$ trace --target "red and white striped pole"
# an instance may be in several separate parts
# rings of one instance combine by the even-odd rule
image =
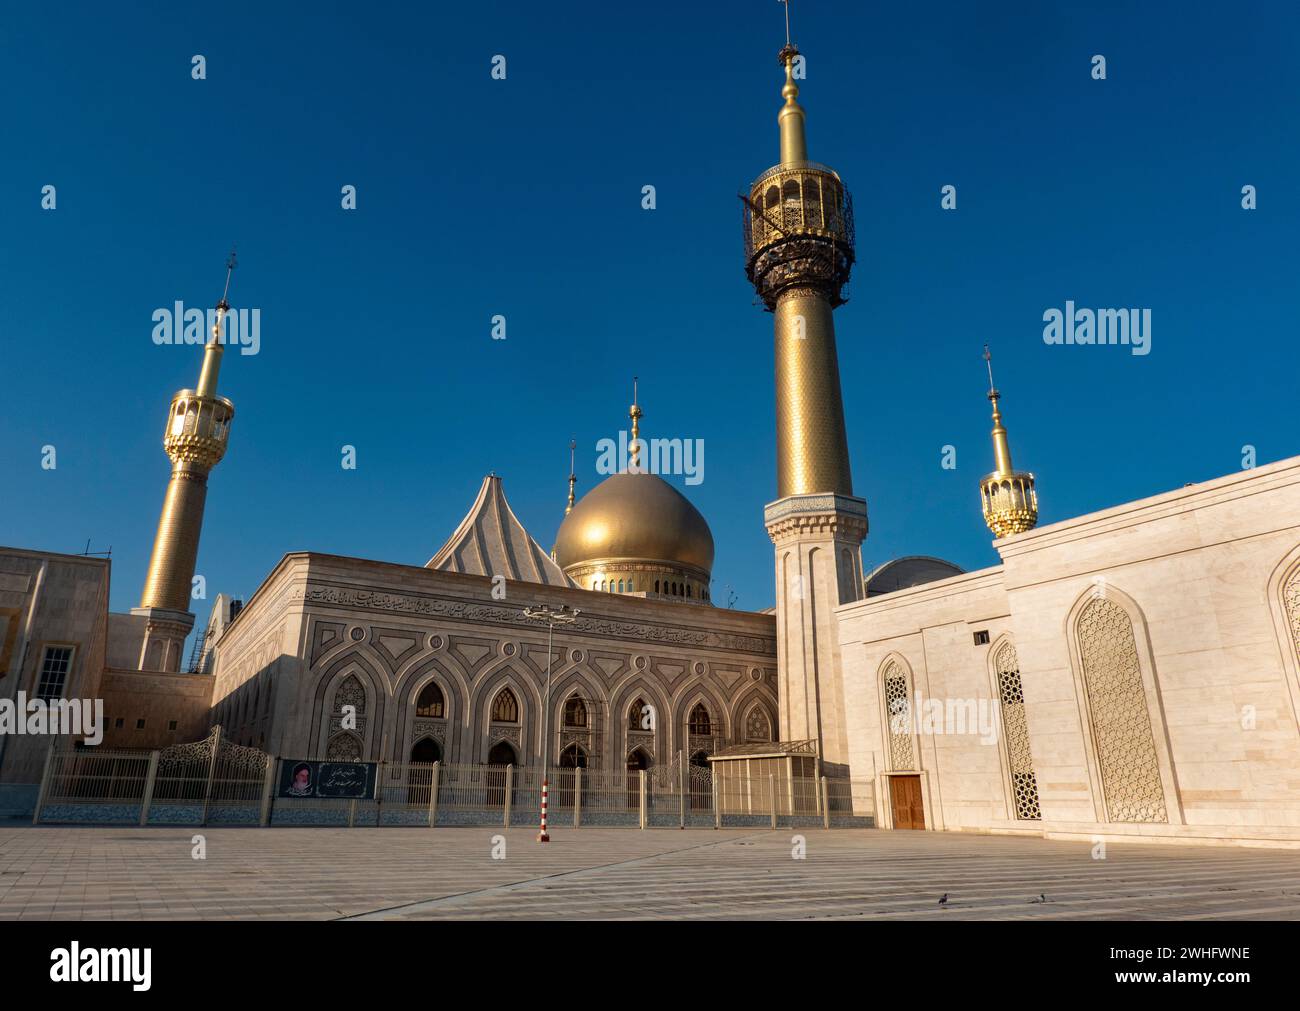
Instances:
[[[540,842],[550,842],[547,826],[548,786],[548,781],[545,777],[542,782],[541,793],[541,822],[540,831],[536,841]]]

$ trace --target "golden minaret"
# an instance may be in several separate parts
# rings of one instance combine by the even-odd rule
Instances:
[[[227,300],[231,276],[236,263],[233,251],[227,262],[226,282],[204,356],[197,388],[179,390],[172,398],[162,444],[173,464],[139,608],[131,612],[148,618],[141,658],[142,670],[179,671],[182,647],[195,619],[189,608],[204,510],[208,475],[225,454],[234,405],[216,392],[225,339],[223,326],[230,307]]]
[[[996,469],[979,481],[985,523],[997,538],[1025,532],[1034,528],[1038,518],[1035,478],[1032,473],[1017,471],[1013,467],[1007,434],[999,406],[1000,394],[994,385],[991,364],[991,353],[986,344],[983,356],[988,369],[989,389],[987,396],[991,403],[993,424],[992,436]]]
[[[768,311],[774,313],[778,499],[765,507],[765,524],[775,547],[780,736],[783,741],[814,740],[827,775],[846,775],[848,754],[839,645],[826,623],[834,607],[863,597],[863,579],[860,546],[867,533],[867,503],[853,494],[833,319],[854,261],[852,199],[836,171],[807,158],[804,110],[798,100],[803,61],[789,37],[787,9],[787,39],[777,58],[784,71],[783,104],[778,114],[781,161],[758,177],[743,197],[747,275]]]

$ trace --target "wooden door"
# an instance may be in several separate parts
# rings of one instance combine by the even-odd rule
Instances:
[[[894,828],[924,830],[925,824],[920,779],[919,775],[890,776],[891,803]]]

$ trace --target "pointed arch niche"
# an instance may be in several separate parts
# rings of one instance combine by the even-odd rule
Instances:
[[[916,715],[913,711],[913,681],[911,671],[905,660],[897,654],[889,654],[880,666],[878,677],[880,688],[881,721],[885,748],[885,768],[892,772],[913,772],[920,770],[920,754],[919,743],[916,739]]]
[[[1018,654],[1014,643],[1007,634],[995,641],[988,653],[991,677],[998,700],[1002,724],[1003,755],[1007,789],[1012,814],[1018,820],[1041,820],[1042,816],[1036,776],[1033,765]]]
[[[1292,709],[1292,717],[1300,727],[1300,545],[1288,553],[1275,568],[1270,577],[1268,593],[1286,675],[1286,685]]]
[[[1092,587],[1077,600],[1066,621],[1090,771],[1099,789],[1098,817],[1101,821],[1122,823],[1181,824],[1183,819],[1145,619],[1135,601],[1107,582]]]

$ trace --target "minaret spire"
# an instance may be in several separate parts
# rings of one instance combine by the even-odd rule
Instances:
[[[631,422],[631,440],[629,450],[630,454],[629,473],[640,473],[639,459],[641,446],[639,436],[639,422],[644,413],[638,403],[638,378],[634,376],[634,390],[633,401],[629,411],[629,415]]]
[[[576,473],[575,462],[576,440],[570,440],[570,453],[571,459],[570,474],[568,480],[569,484],[568,497],[565,512],[566,517],[571,512],[575,504]]]
[[[224,348],[224,320],[230,308],[227,298],[233,271],[237,265],[235,249],[233,247],[226,263],[227,272],[222,296],[216,306],[216,314],[211,333],[211,337],[205,347],[204,359],[196,392],[201,396],[215,396],[218,375]]]
[[[777,56],[779,61],[785,68],[786,77],[782,92],[786,101],[778,117],[781,142],[781,164],[787,166],[794,165],[807,161],[805,130],[805,113],[797,101],[799,90],[794,78],[795,61],[801,55],[796,46],[791,42],[789,16],[789,0],[779,0],[785,8],[786,43]]]
[[[208,474],[224,456],[234,409],[232,402],[215,392],[224,344],[223,324],[230,307],[227,299],[235,261],[234,250],[226,262],[227,272],[222,298],[217,305],[211,339],[206,345],[197,389],[179,391],[173,396],[164,433],[164,448],[172,462],[172,471],[164,501],[140,605],[132,613],[147,618],[140,660],[140,669],[173,672],[179,671],[182,647],[196,617],[189,611],[205,502]]]
[[[995,465],[995,470],[980,481],[980,486],[985,522],[997,538],[1030,530],[1036,525],[1038,512],[1034,474],[1014,471],[1008,437],[999,405],[1001,395],[994,385],[991,363],[991,353],[986,343],[983,354],[989,376],[989,389],[987,396],[992,406],[992,436]]]

